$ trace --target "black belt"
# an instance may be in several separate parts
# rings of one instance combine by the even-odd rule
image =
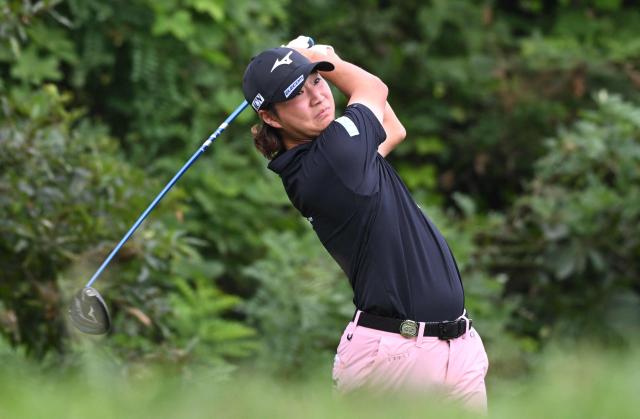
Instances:
[[[394,333],[398,333],[407,338],[416,337],[419,330],[419,323],[412,320],[403,320],[392,318],[379,316],[363,312],[361,312],[358,321],[357,325],[378,330]],[[437,337],[443,340],[455,339],[463,335],[467,330],[467,321],[463,318],[454,321],[432,322],[425,322],[423,336],[428,336]],[[470,328],[472,323],[471,319],[468,319],[468,327]]]

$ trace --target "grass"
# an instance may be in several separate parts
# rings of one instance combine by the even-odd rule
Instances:
[[[302,382],[284,382],[253,375],[247,370],[230,379],[223,379],[213,370],[205,370],[190,377],[157,371],[145,370],[123,374],[121,369],[94,359],[87,362],[85,367],[72,373],[44,372],[40,368],[17,361],[13,362],[5,356],[0,358],[0,418],[248,418],[453,418],[478,416],[426,398],[394,396],[382,398],[363,393],[349,397],[340,397],[333,393],[327,374]],[[490,392],[490,418],[636,418],[640,409],[640,352],[626,353],[604,352],[593,350],[557,351],[547,354],[534,373],[518,380],[493,380]]]

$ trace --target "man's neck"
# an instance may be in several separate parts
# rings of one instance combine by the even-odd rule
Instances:
[[[302,144],[306,144],[311,142],[314,140],[312,139],[301,139],[285,138],[287,139],[283,139],[284,147],[285,145],[286,150],[288,150]]]

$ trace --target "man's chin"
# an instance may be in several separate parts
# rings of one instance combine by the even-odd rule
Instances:
[[[329,114],[323,118],[321,131],[323,131],[327,128],[335,118],[335,113],[331,113],[333,114]]]

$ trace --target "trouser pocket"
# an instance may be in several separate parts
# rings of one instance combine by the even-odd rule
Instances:
[[[342,391],[347,391],[359,387],[366,384],[366,380],[372,371],[379,352],[381,337],[358,333],[358,327],[350,333],[348,327],[341,339],[340,343],[337,349],[334,361],[333,374],[333,379],[336,387]]]

